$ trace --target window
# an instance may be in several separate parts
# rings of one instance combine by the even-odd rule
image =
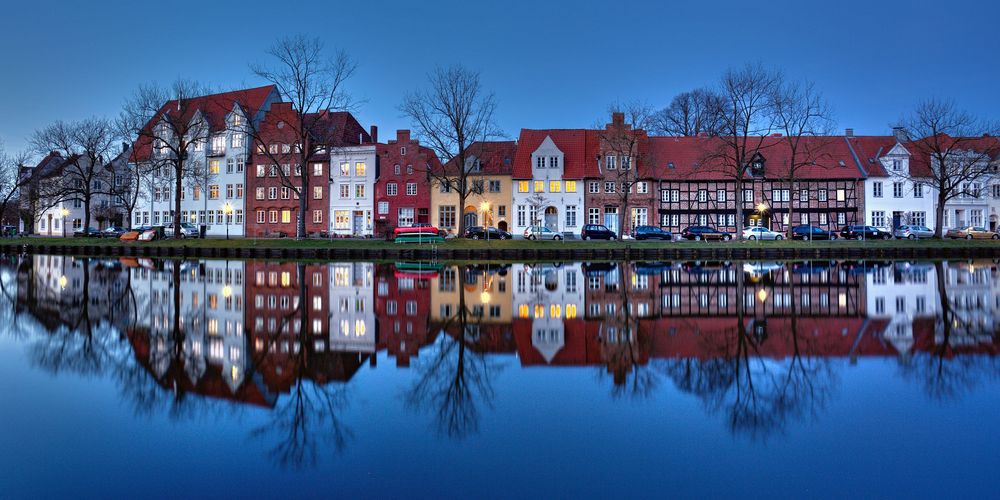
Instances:
[[[648,183],[644,181],[641,181],[637,183],[637,193],[641,194],[645,194],[648,193]]]
[[[808,202],[809,198],[809,193],[808,189],[801,189],[799,195],[799,201],[802,202]]]
[[[719,202],[726,202],[726,191],[722,189],[718,190],[717,191],[716,196],[716,200]]]
[[[592,194],[596,194],[600,192],[600,183],[597,181],[592,181],[588,182],[588,192]]]
[[[365,198],[365,191],[366,185],[362,183],[357,183],[359,184],[355,184],[355,197],[359,199],[361,199]]]
[[[743,202],[753,202],[754,197],[754,193],[753,189],[744,189],[743,192]]]
[[[836,190],[836,199],[838,202],[842,202],[846,200],[846,190],[842,188]]]
[[[219,185],[215,184],[213,184],[209,186],[209,199],[215,200],[219,198],[220,190]]]
[[[517,225],[522,227],[527,225],[525,220],[526,216],[525,205],[518,205],[516,208]]]
[[[498,180],[490,180],[488,185],[489,187],[489,192],[496,193],[501,192],[501,182]],[[416,194],[416,186],[417,185],[413,184],[414,188],[414,192],[411,194]]]
[[[276,210],[270,210],[269,213],[269,222],[272,223],[277,223],[278,221],[278,211]]]
[[[616,183],[612,181],[606,181],[604,184],[605,193],[615,193],[616,191]]]
[[[566,206],[566,227],[575,227],[577,224],[577,206],[573,205]]]
[[[521,180],[523,181],[518,181],[518,192],[521,193],[527,193],[529,189],[529,181]]]
[[[255,199],[260,200],[266,199],[265,198],[265,188],[263,187],[257,187],[255,191]]]
[[[970,224],[973,226],[983,226],[983,211],[980,209],[974,209],[969,211],[970,219]]]
[[[291,221],[291,211],[287,209],[281,211],[281,222],[284,223],[290,223]]]
[[[576,181],[568,180],[566,181],[565,182],[565,192],[570,193],[575,193],[577,190],[576,185]]]
[[[389,203],[386,201],[380,201],[377,206],[379,215],[387,215],[388,213],[389,207]]]
[[[334,229],[345,230],[350,228],[350,211],[346,210],[338,210],[334,212]]]
[[[539,192],[544,192],[544,181],[534,181],[534,192],[538,193]]]
[[[339,187],[339,197],[342,199],[346,199],[350,198],[350,185],[348,184],[340,184]]]
[[[364,177],[366,174],[366,163],[364,162],[356,162],[355,165],[355,175],[359,177]]]
[[[842,212],[837,214],[837,221],[838,225],[842,225],[846,224],[846,214]]]
[[[914,225],[926,226],[926,212],[922,211],[916,211],[910,213],[910,223]]]
[[[893,194],[894,198],[902,198],[904,194],[904,188],[902,182],[893,182]]]
[[[497,209],[498,217],[502,218],[506,217],[506,206],[504,205],[498,205]]]
[[[235,169],[235,158],[229,158],[227,159],[226,172],[228,174],[233,173]]]
[[[913,188],[914,198],[923,198],[923,184],[915,181]],[[1000,188],[1000,185],[994,185],[994,197],[1000,197],[1000,196],[997,196],[1000,192],[997,188]]]
[[[800,224],[806,225],[809,224],[809,215],[806,213],[800,213]]]
[[[411,165],[407,165],[406,171],[407,175],[412,175],[414,171],[413,166]]]
[[[323,187],[321,186],[314,186],[313,191],[313,198],[318,200],[323,198]]]
[[[549,157],[549,168],[558,168],[558,157],[552,156],[554,157]]]
[[[220,168],[221,164],[220,160],[216,159],[209,161],[209,173],[212,174],[219,174],[220,172]]]
[[[588,208],[588,224],[600,224],[600,220],[601,216],[599,208]]]
[[[276,187],[271,186],[268,190],[268,199],[273,200],[277,199],[277,187]]]
[[[455,227],[456,223],[456,211],[455,206],[448,205],[439,206],[439,225],[442,227],[449,227],[447,228]]]
[[[232,184],[227,184],[226,187],[226,198],[228,199],[233,198],[234,194],[234,189]]]
[[[872,211],[871,216],[871,224],[877,227],[881,227],[885,226],[885,211]]]
[[[892,169],[893,171],[897,171],[901,170],[902,166],[902,161],[899,159],[893,159],[892,162]]]
[[[555,180],[549,182],[549,191],[553,193],[557,193],[561,192],[561,181]]]
[[[702,189],[697,191],[697,201],[702,203],[707,202],[708,195],[707,194],[707,190]]]
[[[817,197],[818,201],[825,202],[827,201],[828,194],[828,190],[822,189],[817,192]]]
[[[282,154],[289,154],[291,151],[291,145],[286,143],[281,145],[281,150]]]
[[[347,162],[342,162],[340,165],[340,175],[345,177],[350,175],[350,170],[349,163]]]
[[[612,170],[616,169],[617,167],[616,162],[617,164],[617,160],[616,156],[611,155],[607,155],[606,158],[605,165],[607,169]]]
[[[417,184],[413,182],[410,182],[406,184],[406,194],[409,196],[415,196],[417,193]]]
[[[828,214],[824,213],[820,213],[819,215],[818,213],[819,224],[822,226],[826,226],[828,223]]]
[[[265,223],[266,219],[265,211],[263,210],[257,210],[257,223],[261,224]]]
[[[413,225],[414,219],[414,208],[399,208],[397,216],[397,226],[402,227],[408,227]]]
[[[625,156],[622,159],[621,163],[621,167],[623,170],[627,170],[631,168],[631,157]]]
[[[259,164],[256,167],[257,177],[265,177],[265,171],[266,173],[265,165]]]
[[[194,200],[196,201],[200,199],[201,193],[201,186],[194,186],[192,190],[193,201]]]
[[[536,168],[544,168],[545,166],[545,158],[540,156],[536,158]]]
[[[283,185],[280,189],[280,195],[281,199],[286,200],[290,198],[290,191],[288,187],[284,186]]]
[[[386,195],[389,196],[396,196],[398,187],[396,183],[395,182],[391,182],[386,185]]]
[[[211,142],[211,148],[213,154],[221,154],[225,149],[226,137],[220,135],[212,137]]]
[[[405,147],[400,147],[400,154],[401,156],[405,156],[406,154],[406,147],[404,146]]]

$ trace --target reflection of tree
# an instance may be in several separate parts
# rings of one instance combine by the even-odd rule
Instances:
[[[710,413],[726,413],[730,430],[735,433],[764,438],[773,433],[782,431],[790,420],[815,416],[828,404],[835,381],[835,376],[829,362],[815,346],[811,337],[800,333],[797,322],[799,304],[792,284],[790,290],[793,305],[789,332],[770,332],[766,335],[750,331],[743,273],[737,273],[737,319],[735,331],[722,336],[722,342],[708,346],[707,359],[701,360],[685,359],[664,363],[663,369],[680,389],[694,394],[701,398]],[[773,360],[761,355],[760,348],[766,341],[778,342],[783,335],[791,335],[792,355],[788,360]]]
[[[975,334],[979,333],[975,319],[963,318],[955,308],[948,294],[946,269],[943,261],[935,261],[937,294],[939,299],[939,314],[935,323],[935,347],[931,352],[914,354],[901,360],[901,371],[904,377],[918,381],[922,384],[924,392],[931,398],[940,401],[959,399],[963,394],[972,390],[980,384],[1000,378],[1000,364],[995,356],[955,352],[953,344],[959,343],[962,335]],[[976,318],[978,314],[972,314],[970,318]],[[969,273],[976,272],[970,269]]]
[[[614,317],[605,319],[602,323],[602,333],[599,339],[602,344],[603,359],[605,364],[599,374],[611,373],[613,380],[611,395],[616,398],[628,397],[638,399],[647,398],[653,394],[658,383],[658,374],[639,358],[641,353],[651,351],[652,332],[647,332],[645,326],[638,318],[638,309],[631,299],[631,290],[628,286],[634,282],[629,274],[637,271],[628,263],[614,264],[618,273],[618,293],[619,303]],[[607,327],[615,327],[616,333],[612,336]],[[604,275],[606,281],[610,272]]]
[[[480,403],[491,406],[494,395],[491,379],[499,369],[481,353],[468,347],[479,343],[479,332],[482,325],[482,315],[470,320],[470,314],[466,301],[466,291],[464,286],[459,286],[459,302],[456,313],[445,320],[441,330],[447,334],[439,336],[430,359],[422,360],[417,367],[418,375],[406,398],[407,405],[414,410],[431,412],[435,417],[438,429],[443,434],[453,438],[463,438],[478,431]]]

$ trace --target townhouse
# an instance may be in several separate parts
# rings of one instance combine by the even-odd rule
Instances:
[[[511,231],[515,236],[523,234],[524,230],[532,226],[543,226],[560,233],[579,234],[582,227],[584,204],[583,182],[587,176],[599,177],[597,167],[600,139],[597,131],[589,129],[549,129],[541,130],[521,129],[513,164],[512,182],[513,186],[512,200],[514,215]]]
[[[752,139],[754,144],[760,143],[758,151],[752,158],[742,185],[743,227],[760,225],[779,231],[786,231],[793,225],[807,224],[837,231],[845,225],[861,223],[864,211],[864,173],[843,136],[805,137],[800,139],[799,151],[809,150],[811,160],[804,163],[801,151],[793,164],[791,146],[779,136]],[[649,158],[655,163],[655,171],[662,180],[659,186],[659,207],[660,225],[675,232],[691,225],[710,225],[726,231],[736,231],[737,201],[737,183],[729,167],[723,166],[715,152],[721,147],[718,139],[698,137],[651,137]]]
[[[902,225],[922,225],[933,228],[937,225],[935,206],[936,195],[929,178],[929,173],[920,171],[918,162],[911,162],[911,154],[896,136],[848,136],[847,141],[866,174],[864,185],[864,200],[865,214],[863,220],[865,224],[888,229],[895,229]]]
[[[258,132],[251,163],[253,167],[246,177],[247,193],[247,210],[251,217],[247,224],[247,236],[296,236],[298,232],[298,220],[301,215],[300,196],[306,197],[306,213],[305,230],[307,236],[328,236],[331,231],[333,187],[331,183],[331,165],[350,161],[351,153],[360,148],[371,148],[373,141],[371,136],[349,112],[325,112],[304,114],[303,120],[307,123],[298,123],[299,117],[291,103],[279,102],[271,105],[258,126]],[[299,133],[303,128],[309,131],[314,145],[307,166],[308,186],[303,190],[300,141]],[[227,185],[227,198],[230,193]]]
[[[511,229],[512,179],[513,166],[517,145],[514,141],[478,141],[469,146],[465,165],[467,180],[471,185],[468,190],[464,206],[459,206],[459,193],[446,183],[436,181],[431,193],[431,206],[435,208],[431,223],[441,229],[454,233],[457,229],[459,216],[464,218],[466,228],[475,226],[494,227],[505,231]],[[459,177],[458,160],[454,159],[442,167],[447,178],[455,179]]]
[[[624,113],[614,111],[611,123],[606,124],[604,129],[597,131],[598,149],[596,162],[588,162],[589,168],[585,170],[585,201],[587,224],[603,224],[615,233],[628,234],[637,226],[649,224],[653,213],[656,196],[656,181],[651,167],[656,164],[648,156],[648,137],[644,130],[632,128],[624,122]]]
[[[332,221],[331,234],[339,236],[370,237],[374,235],[374,188],[378,170],[377,145],[368,134],[364,134],[359,144],[331,149],[330,163],[333,168],[330,185],[331,192],[329,209]]]
[[[440,163],[435,153],[411,137],[410,131],[405,129],[396,131],[396,138],[388,140],[385,144],[378,143],[377,150],[379,164],[378,177],[374,187],[374,194],[377,211],[375,232],[377,236],[390,236],[395,227],[407,227],[417,223],[432,223],[431,208],[439,206],[432,201],[430,175],[433,170],[440,168]]]
[[[146,131],[135,144],[131,161],[145,166],[143,178],[140,182],[140,202],[133,215],[133,225],[170,225],[175,214],[173,167],[170,162],[171,150],[162,143],[169,141],[176,146],[180,143],[165,124],[168,118],[175,123],[193,123],[186,161],[187,178],[183,180],[180,217],[182,221],[203,227],[208,235],[244,235],[246,165],[250,157],[251,129],[255,128],[273,103],[281,101],[274,85],[189,98],[180,103],[177,99],[166,102],[145,127]]]

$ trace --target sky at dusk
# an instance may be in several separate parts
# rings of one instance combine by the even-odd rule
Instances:
[[[1000,74],[1000,40],[994,27],[1000,13],[999,2],[889,2],[844,0],[833,2],[589,2],[585,1],[471,2],[327,1],[323,2],[177,1],[152,3],[128,1],[79,2],[38,0],[6,3],[0,22],[0,138],[9,150],[24,148],[32,131],[52,121],[116,115],[124,99],[142,82],[167,84],[180,76],[223,89],[264,84],[247,69],[250,62],[267,62],[265,50],[278,37],[297,33],[321,37],[329,49],[343,48],[360,66],[348,90],[364,102],[355,115],[365,125],[378,124],[383,141],[408,124],[397,109],[404,94],[422,84],[433,67],[460,62],[481,72],[483,84],[497,95],[499,127],[515,139],[520,128],[586,128],[602,121],[610,102],[636,99],[661,108],[678,92],[715,83],[725,68],[758,61],[782,70],[791,77],[812,79],[832,104],[839,128],[852,127],[860,134],[888,134],[889,126],[921,100],[931,96],[953,98],[964,108],[986,117],[1000,118],[997,81]]]

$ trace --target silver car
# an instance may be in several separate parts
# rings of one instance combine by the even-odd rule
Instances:
[[[544,226],[532,226],[525,229],[523,235],[525,239],[534,240],[562,240],[563,238],[562,234],[554,231]]]
[[[754,240],[780,240],[784,239],[784,235],[781,233],[773,231],[764,227],[756,226],[744,229],[743,234],[743,239]]]
[[[904,225],[895,229],[893,232],[894,237],[899,238],[911,239],[912,240],[917,239],[932,238],[934,235],[934,231],[925,226],[919,225]]]

